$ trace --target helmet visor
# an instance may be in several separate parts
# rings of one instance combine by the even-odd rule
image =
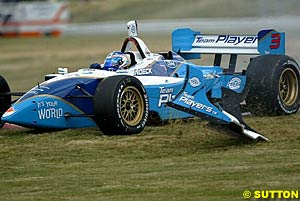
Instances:
[[[116,68],[116,71],[120,65],[122,65],[123,62],[122,57],[111,57],[109,58],[108,58],[105,60],[104,67],[109,68]]]

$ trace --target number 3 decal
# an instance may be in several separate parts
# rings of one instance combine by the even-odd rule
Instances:
[[[278,49],[280,46],[280,34],[279,33],[275,33],[271,35],[272,39],[271,42],[270,49]]]

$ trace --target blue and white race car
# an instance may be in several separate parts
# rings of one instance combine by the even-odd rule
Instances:
[[[271,114],[294,113],[299,109],[299,66],[293,58],[284,55],[284,33],[280,33],[273,30],[263,30],[256,36],[216,35],[202,35],[189,29],[177,29],[172,34],[172,51],[157,53],[152,53],[137,35],[137,21],[131,21],[127,24],[129,35],[125,40],[120,51],[110,53],[103,64],[93,64],[88,68],[80,69],[76,72],[66,73],[64,68],[60,74],[46,75],[46,80],[25,93],[10,92],[9,86],[4,78],[0,76],[0,82],[1,124],[9,123],[31,128],[52,129],[60,129],[94,127],[98,126],[103,133],[108,135],[119,134],[131,134],[140,133],[148,122],[160,120],[179,119],[197,116],[216,124],[222,125],[240,135],[255,140],[269,140],[251,128],[243,121],[240,109],[240,103],[246,101],[246,107],[251,113],[267,115]],[[247,71],[235,72],[235,68],[238,54],[262,55],[251,59]],[[202,53],[215,54],[214,64],[210,66],[201,66],[191,63],[187,59],[198,59]],[[230,54],[229,67],[225,69],[221,67],[221,59],[224,54]],[[17,101],[11,103],[11,96],[21,95]]]

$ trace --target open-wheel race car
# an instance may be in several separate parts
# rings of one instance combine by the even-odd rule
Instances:
[[[50,74],[46,76],[44,81],[25,93],[11,92],[5,79],[0,76],[0,82],[1,124],[9,123],[31,128],[50,129],[59,129],[93,127],[98,126],[103,133],[108,135],[141,133],[147,122],[189,118],[195,116],[202,118],[232,131],[240,136],[255,140],[269,140],[251,128],[243,121],[241,110],[241,102],[245,104],[246,109],[253,114],[266,115],[289,114],[297,112],[299,105],[299,66],[293,58],[285,55],[285,34],[272,30],[262,30],[256,35],[203,35],[190,29],[178,29],[172,32],[172,51],[156,53],[152,53],[137,35],[137,21],[130,21],[127,25],[129,35],[123,43],[121,50],[110,53],[102,64],[94,63],[88,68],[80,69],[76,72],[66,73],[63,68],[61,74]],[[203,66],[190,63],[188,59],[199,59],[201,55],[206,53],[215,55],[212,66]],[[246,70],[236,73],[237,55],[255,55],[250,60]],[[222,55],[230,55],[229,64],[225,69],[221,67]],[[13,103],[11,96],[22,96]]]

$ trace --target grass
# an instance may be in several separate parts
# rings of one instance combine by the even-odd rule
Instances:
[[[225,200],[243,200],[242,194],[244,190],[271,190],[275,189],[298,190],[300,175],[300,151],[299,147],[300,137],[300,116],[296,115],[277,117],[246,117],[246,122],[269,138],[272,142],[264,143],[251,143],[235,139],[207,127],[206,122],[196,120],[185,122],[178,121],[162,126],[148,126],[140,135],[126,136],[105,136],[96,129],[67,130],[54,132],[39,132],[28,129],[23,130],[5,129],[0,130],[0,201],[23,200],[70,200],[74,201],[103,200]],[[1,48],[0,63],[1,74],[8,79],[12,89],[17,90],[24,90],[29,89],[39,81],[43,80],[44,74],[54,72],[58,66],[68,66],[72,71],[95,61],[103,61],[106,53],[120,48],[122,40],[121,36],[93,36],[83,37],[26,39],[0,39]],[[152,52],[170,50],[170,42],[168,36],[143,36]]]
[[[242,200],[242,191],[247,190],[274,189],[297,190],[299,178],[300,165],[299,134],[299,124],[290,124],[291,121],[296,122],[300,120],[298,115],[281,117],[257,118],[246,118],[247,121],[259,128],[261,132],[266,134],[272,141],[268,143],[251,143],[235,139],[206,128],[206,123],[196,120],[185,123],[179,122],[161,127],[147,127],[141,135],[104,137],[97,129],[66,130],[58,132],[38,134],[32,130],[0,130],[0,195],[2,201],[9,200]]]

